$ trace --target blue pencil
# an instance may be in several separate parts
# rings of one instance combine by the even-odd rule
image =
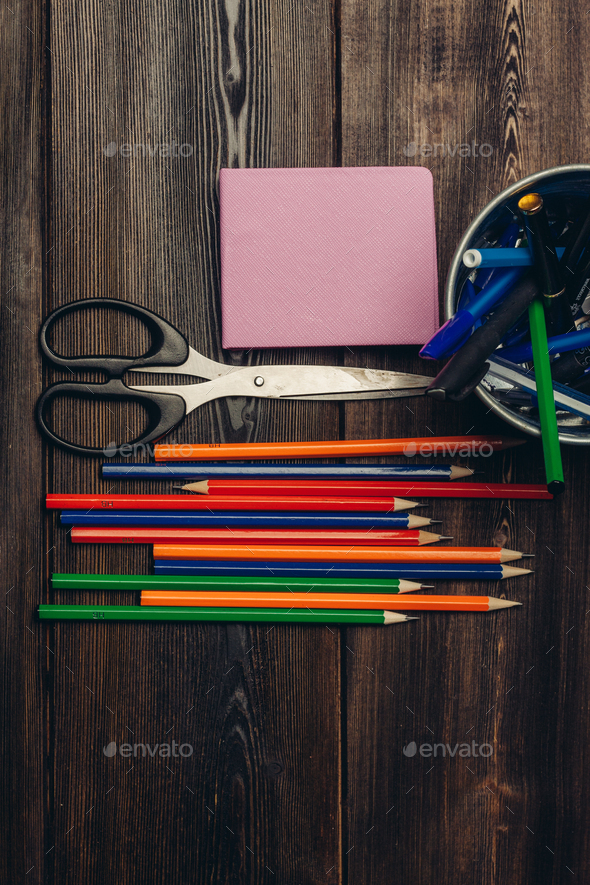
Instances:
[[[389,579],[396,578],[412,580],[451,579],[480,579],[495,580],[530,573],[530,569],[497,564],[397,563],[393,564],[371,563],[318,563],[270,561],[265,562],[241,561],[155,560],[155,573],[159,575],[269,576],[314,578],[325,577],[340,578]]]
[[[146,464],[120,463],[104,464],[102,470],[103,478],[134,479],[204,479],[217,477],[240,478],[309,478],[332,479],[406,479],[430,481],[440,481],[456,479],[473,474],[468,468],[454,467],[450,465],[412,464],[325,464],[321,463],[299,464],[246,464],[198,462],[178,464]]]
[[[150,511],[127,511],[63,510],[61,514],[61,523],[67,525],[92,526],[150,526],[205,527],[226,526],[300,528],[308,527],[329,528],[351,528],[412,529],[434,524],[440,521],[401,512],[392,514],[374,513],[286,512],[265,512],[257,511],[230,512]]]

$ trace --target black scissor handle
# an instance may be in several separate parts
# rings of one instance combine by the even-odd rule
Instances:
[[[107,383],[57,382],[46,389],[38,400],[36,407],[36,418],[41,431],[55,444],[75,454],[88,455],[106,455],[106,448],[87,447],[75,444],[57,435],[46,423],[45,412],[48,405],[58,397],[67,396],[92,400],[137,402],[145,408],[149,417],[149,423],[145,433],[126,444],[126,449],[158,440],[182,421],[186,413],[186,405],[183,397],[173,394],[161,394],[154,392],[144,392],[130,389],[119,378],[111,378]],[[108,455],[120,454],[122,446],[112,448],[109,444]]]
[[[107,298],[91,298],[71,302],[53,311],[45,320],[41,328],[39,336],[40,346],[45,356],[54,364],[74,371],[95,370],[103,371],[111,378],[121,377],[123,373],[133,367],[166,366],[180,366],[188,359],[189,347],[183,335],[163,318],[151,311],[130,302]],[[51,349],[47,339],[48,333],[56,321],[71,313],[98,307],[105,307],[119,310],[136,317],[147,327],[151,337],[151,344],[146,354],[138,357],[124,357],[113,355],[101,355],[69,358],[60,356]]]

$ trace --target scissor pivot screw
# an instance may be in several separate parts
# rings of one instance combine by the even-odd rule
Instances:
[[[263,386],[264,382],[264,378],[261,376],[257,376],[254,380],[254,384],[258,387],[259,387]]]

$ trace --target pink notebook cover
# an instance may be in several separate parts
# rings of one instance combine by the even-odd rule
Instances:
[[[222,345],[226,349],[424,344],[438,328],[438,306],[434,204],[431,172],[423,167],[368,167],[356,168],[224,169],[220,171],[221,282],[222,290]]]

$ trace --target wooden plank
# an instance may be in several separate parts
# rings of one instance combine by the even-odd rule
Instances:
[[[536,553],[534,579],[513,579],[485,591],[526,602],[524,609],[480,617],[425,614],[418,623],[386,631],[346,629],[344,675],[346,696],[347,770],[345,852],[348,881],[452,882],[566,882],[587,870],[588,812],[582,797],[589,781],[585,755],[569,748],[583,746],[587,732],[589,688],[584,663],[586,644],[588,557],[577,541],[579,530],[563,528],[587,514],[588,465],[584,451],[565,451],[568,494],[552,505],[532,502],[443,502],[425,512],[444,519],[443,529],[459,544],[498,543]],[[537,169],[586,157],[582,131],[570,123],[587,117],[585,101],[570,85],[585,79],[575,47],[584,45],[589,25],[571,6],[557,15],[546,2],[533,9],[521,3],[356,3],[342,0],[342,164],[429,165],[434,175],[441,297],[448,265],[462,230],[493,195],[513,181]],[[349,437],[507,430],[472,397],[460,407],[420,402],[346,405],[345,431]],[[488,480],[543,481],[543,467],[539,442],[483,463]],[[473,139],[493,146],[492,157],[406,157],[408,145],[469,143]],[[407,745],[470,743],[491,744],[490,757],[443,757],[404,756]],[[435,373],[411,348],[368,353],[369,365]],[[477,593],[474,584],[452,583],[449,592]],[[554,139],[541,136],[549,119]],[[346,355],[351,364],[366,354]],[[482,470],[481,458],[470,465]]]
[[[37,623],[34,614],[44,580],[47,549],[39,503],[44,474],[42,446],[33,421],[34,404],[41,388],[41,363],[38,351],[36,333],[43,310],[43,285],[48,247],[43,237],[44,193],[44,146],[42,122],[46,96],[43,88],[45,23],[43,3],[27,2],[5,5],[0,13],[0,106],[2,117],[0,160],[3,196],[0,205],[0,237],[2,260],[0,264],[1,323],[0,372],[4,397],[0,427],[1,475],[0,565],[2,594],[2,707],[4,715],[0,809],[6,841],[0,856],[0,879],[5,882],[25,881],[37,884],[45,880],[45,856],[51,846],[44,837],[45,811],[45,748],[43,738],[48,632]]]
[[[339,635],[323,629],[153,625],[85,625],[81,631],[63,623],[55,627],[54,709],[51,721],[56,832],[55,881],[198,882],[340,881],[340,791]],[[197,4],[147,2],[128,10],[86,0],[77,6],[56,0],[52,12],[56,269],[51,307],[83,296],[110,296],[135,301],[159,312],[183,331],[193,346],[212,358],[285,362],[287,352],[220,354],[219,266],[217,175],[220,166],[330,165],[332,154],[333,19],[328,1],[311,10],[284,2]],[[194,412],[172,438],[179,441],[337,437],[339,408],[334,404],[273,404],[236,400],[216,402]],[[148,553],[141,548],[72,548],[53,516],[54,570],[119,572],[151,569]],[[100,463],[54,453],[48,489],[101,490]],[[133,329],[120,318],[108,330],[96,319],[76,321],[63,344],[115,349],[131,345]],[[135,411],[77,418],[68,402],[55,419],[81,435],[100,421],[105,443],[138,424]],[[194,748],[189,758],[105,756],[103,749],[113,743],[162,744],[173,738]],[[156,144],[189,145],[176,157],[148,156]],[[329,361],[334,354],[302,351],[288,357],[297,361]],[[64,602],[76,594],[54,593],[51,597]],[[110,601],[125,601],[124,594],[112,594]]]

